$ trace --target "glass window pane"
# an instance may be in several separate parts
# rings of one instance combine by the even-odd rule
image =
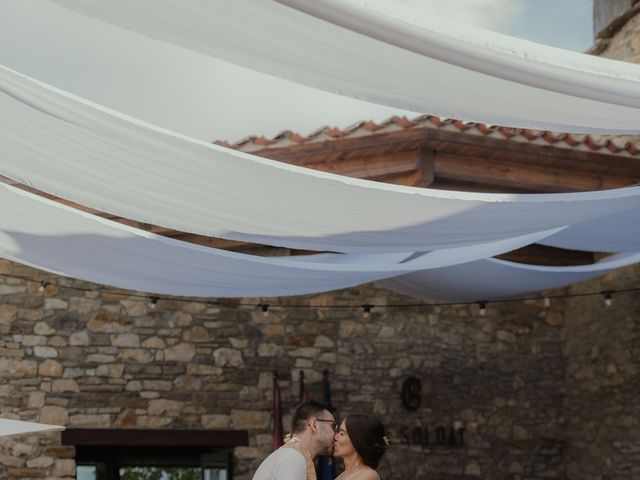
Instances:
[[[204,475],[203,480],[227,480],[227,470],[224,468],[204,468]]]
[[[97,467],[94,465],[77,465],[76,470],[76,480],[97,480]]]

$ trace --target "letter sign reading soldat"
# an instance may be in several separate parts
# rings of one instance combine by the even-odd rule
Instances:
[[[406,444],[419,445],[426,446],[431,445],[446,446],[464,446],[464,428],[446,428],[442,426],[436,427],[434,431],[430,431],[428,427],[418,426],[411,427],[407,426],[401,426],[400,431],[401,443]]]
[[[465,441],[464,435],[465,429],[455,423],[453,427],[449,428],[439,425],[431,430],[427,427],[422,425],[406,426],[401,426],[399,431],[401,439],[401,443],[426,446],[430,445],[449,446],[463,446]],[[421,391],[422,387],[420,379],[414,376],[410,376],[404,380],[402,385],[401,398],[402,404],[407,411],[415,411],[419,409],[421,405]]]

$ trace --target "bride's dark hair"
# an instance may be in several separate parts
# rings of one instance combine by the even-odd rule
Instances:
[[[347,433],[356,451],[366,465],[374,469],[378,467],[380,461],[384,453],[389,445],[389,441],[385,434],[385,430],[383,424],[375,416],[363,414],[350,414],[345,417],[345,421]]]

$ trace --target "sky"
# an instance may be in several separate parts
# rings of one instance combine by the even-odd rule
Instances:
[[[0,0],[0,61],[3,65],[77,95],[165,128],[208,141],[221,140],[237,141],[250,134],[273,136],[284,130],[292,130],[305,135],[325,125],[343,128],[362,120],[382,121],[394,115],[418,116],[416,114],[336,96],[252,71],[174,46],[162,43],[75,13],[47,0]],[[408,12],[415,24],[422,18],[436,15],[510,35],[582,53],[592,45],[592,0],[343,0],[366,5],[371,8],[399,16]]]

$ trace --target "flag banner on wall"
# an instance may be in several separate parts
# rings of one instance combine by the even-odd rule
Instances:
[[[277,371],[273,371],[273,413],[274,417],[273,440],[273,451],[283,445],[283,428],[282,423],[281,400],[280,388],[278,384],[278,375]]]
[[[309,394],[306,388],[304,381],[304,371],[300,369],[299,376],[299,399],[300,403],[305,402],[310,400]]]

